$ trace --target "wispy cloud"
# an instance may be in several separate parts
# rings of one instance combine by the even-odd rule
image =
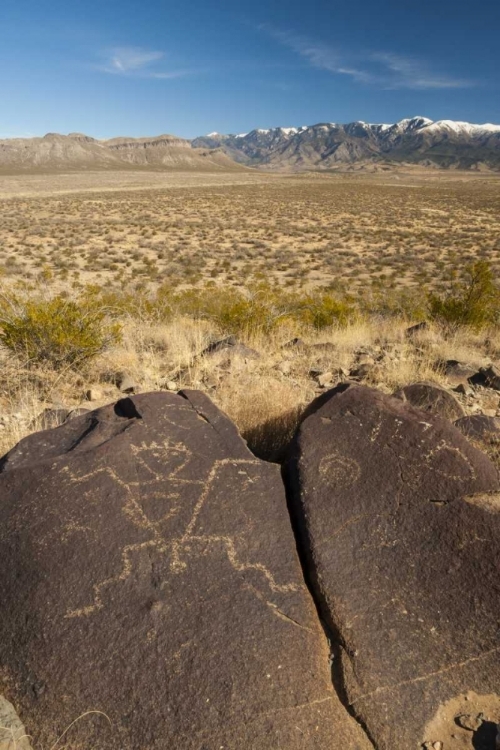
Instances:
[[[456,78],[434,72],[429,66],[420,60],[413,58],[407,58],[390,52],[379,52],[370,54],[370,59],[384,68],[393,76],[392,87],[406,87],[416,89],[434,89],[465,88],[474,85],[474,81]]]
[[[473,86],[475,82],[437,73],[424,61],[411,57],[407,57],[389,52],[368,52],[357,54],[347,53],[343,50],[302,36],[290,31],[279,30],[267,25],[260,25],[260,29],[302,57],[314,68],[325,70],[334,74],[348,76],[357,83],[376,85],[381,88],[390,89],[404,88],[417,90],[432,89],[464,88]]]
[[[149,50],[138,47],[117,47],[106,50],[102,56],[104,61],[95,67],[100,71],[112,74],[124,76],[143,77],[155,79],[174,79],[187,75],[191,72],[187,70],[181,70],[167,71],[158,69],[165,57],[165,53],[161,51]]]

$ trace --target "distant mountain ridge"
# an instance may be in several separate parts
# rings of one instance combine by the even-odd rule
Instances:
[[[413,117],[391,124],[372,124],[359,121],[346,124],[327,123],[298,127],[280,127],[272,129],[256,129],[244,134],[228,135],[214,133],[194,139],[191,144],[195,147],[222,148],[227,155],[241,164],[272,169],[332,169],[362,164],[385,165],[402,163],[436,167],[472,169],[500,169],[500,125],[487,124],[481,125],[447,120],[433,121],[424,117]]]
[[[111,169],[149,168],[163,170],[230,170],[248,167],[280,171],[382,169],[397,165],[414,164],[424,166],[455,169],[500,169],[500,125],[479,125],[448,120],[433,121],[424,117],[414,117],[391,124],[372,124],[359,121],[346,124],[320,123],[310,126],[257,129],[238,135],[213,133],[190,140],[167,134],[141,138],[123,137],[101,140],[79,133],[62,134],[48,133],[44,137],[0,139],[0,171]]]
[[[163,169],[222,170],[242,169],[219,148],[193,148],[190,141],[170,135],[163,135],[147,138],[134,138],[120,137],[107,140],[98,140],[84,134],[74,133],[67,135],[49,133],[42,137],[5,139],[0,141],[0,170],[5,172],[22,170],[107,169],[118,169],[140,167]]]

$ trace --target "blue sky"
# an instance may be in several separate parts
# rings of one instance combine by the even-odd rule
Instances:
[[[0,82],[1,88],[0,137],[41,135],[47,132],[82,132],[98,137],[153,135],[168,132],[189,138],[212,131],[240,133],[256,127],[297,126],[329,121],[346,122],[359,119],[371,122],[391,122],[418,114],[432,118],[500,123],[500,2],[496,0],[420,0],[416,2],[360,0],[256,0],[244,3],[226,0],[140,0],[0,0]]]

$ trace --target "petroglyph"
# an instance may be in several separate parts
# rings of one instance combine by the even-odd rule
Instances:
[[[93,599],[85,606],[68,610],[66,618],[89,616],[104,607],[103,595],[105,590],[126,580],[132,573],[134,554],[146,548],[154,549],[155,553],[161,555],[170,554],[170,570],[175,573],[181,573],[187,569],[193,545],[220,545],[231,566],[239,573],[255,571],[263,576],[271,591],[286,593],[297,591],[297,584],[279,583],[265,565],[259,562],[243,561],[239,559],[234,539],[227,535],[199,534],[193,533],[200,514],[207,501],[221,470],[228,467],[260,466],[258,459],[221,459],[215,461],[206,478],[198,480],[187,479],[177,476],[186,468],[193,454],[183,443],[172,444],[165,440],[162,444],[154,443],[130,446],[134,457],[136,472],[138,464],[152,478],[145,480],[124,481],[111,466],[100,467],[91,472],[79,475],[66,467],[61,471],[72,484],[80,485],[93,480],[100,475],[108,475],[125,494],[122,511],[136,527],[151,532],[151,540],[125,546],[121,551],[122,568],[117,574],[92,585]],[[173,507],[159,519],[153,521],[148,517],[141,504],[150,499],[178,499],[178,493],[170,491],[164,485],[176,487],[176,483],[198,485],[203,488],[195,504],[190,518],[180,536],[167,538],[161,528],[168,520],[179,513],[180,506]],[[181,462],[166,476],[157,473],[142,457],[145,452],[159,459],[182,457]],[[237,473],[246,475],[249,483],[253,481],[243,470]],[[161,489],[155,489],[161,484]]]
[[[336,451],[323,457],[320,462],[319,467],[319,473],[324,479],[328,485],[337,489],[341,489],[349,487],[359,479],[361,472],[360,464],[355,459],[344,456]]]
[[[469,459],[461,449],[457,447],[448,445],[445,440],[442,440],[426,454],[422,458],[424,464],[435,473],[458,482],[468,482],[476,479],[476,473],[474,468]],[[445,451],[460,458],[466,465],[470,476],[461,476],[457,473],[451,473],[443,471],[439,466],[443,463],[439,461],[441,453]],[[436,465],[430,465],[437,456]]]

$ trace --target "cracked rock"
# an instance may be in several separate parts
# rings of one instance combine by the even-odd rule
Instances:
[[[477,693],[497,693],[500,680],[498,629],[500,605],[496,592],[500,565],[500,488],[496,466],[445,419],[421,411],[397,399],[360,385],[339,387],[321,396],[309,407],[291,447],[284,469],[296,529],[306,557],[314,594],[334,648],[333,677],[347,707],[365,728],[376,750],[417,747],[428,737],[425,727],[444,702],[474,686]],[[467,712],[477,715],[476,698],[471,697]]]
[[[201,393],[186,390],[180,395],[164,392],[133,396],[74,419],[59,428],[25,438],[0,463],[0,603],[0,694],[7,694],[38,748],[50,748],[76,717],[83,716],[71,727],[71,747],[105,750],[220,750],[276,750],[279,746],[288,750],[369,750],[371,746],[359,726],[342,705],[331,683],[328,646],[298,560],[279,467],[257,459],[247,448],[232,422]],[[102,714],[85,714],[93,707],[111,718],[111,726]]]

